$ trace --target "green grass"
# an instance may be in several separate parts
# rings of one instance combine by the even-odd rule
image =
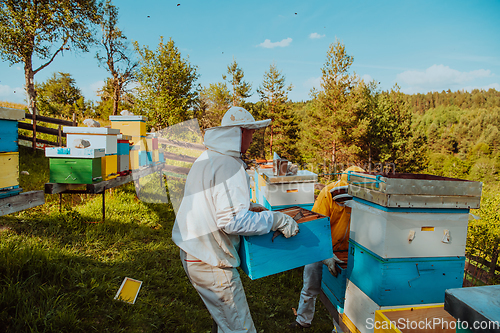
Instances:
[[[147,204],[136,199],[134,187],[131,183],[106,192],[106,221],[100,224],[102,196],[95,195],[66,194],[62,196],[62,208],[59,212],[59,195],[46,195],[46,204],[21,212],[0,217],[0,332],[210,332],[211,318],[202,301],[187,279],[179,258],[179,250],[170,238],[175,216],[170,206],[165,204]],[[242,278],[253,319],[259,332],[288,332],[287,325],[295,319],[291,308],[297,308],[302,281],[302,267],[290,271],[252,281],[241,271]],[[20,170],[27,170],[30,175],[20,175],[20,186],[25,190],[41,190],[49,178],[48,163],[42,152],[20,147]],[[113,299],[125,276],[144,281],[136,303],[131,305]],[[308,332],[328,332],[332,330],[331,318],[319,300],[313,326]]]

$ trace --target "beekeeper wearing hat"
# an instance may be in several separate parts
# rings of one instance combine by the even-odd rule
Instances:
[[[342,173],[340,180],[331,183],[324,187],[316,199],[312,211],[330,217],[330,223],[333,251],[347,251],[349,246],[348,239],[349,241],[350,220],[351,208],[344,204],[353,198],[347,193],[348,181],[348,172],[365,172],[362,168],[355,166],[351,166]],[[324,263],[332,275],[337,276],[337,263],[344,263],[335,255],[331,258],[304,266],[303,278],[303,282],[296,319],[290,326],[290,328],[306,328],[311,326],[315,310],[315,301],[321,290],[322,268]]]
[[[218,332],[256,332],[248,306],[237,268],[241,264],[238,252],[241,235],[260,235],[279,230],[288,238],[298,234],[298,224],[289,216],[280,212],[266,211],[250,206],[249,177],[245,170],[245,165],[240,156],[249,148],[255,130],[270,125],[270,119],[258,121],[246,110],[240,107],[231,107],[225,114],[219,127],[207,129],[204,136],[204,144],[207,148],[193,164],[187,177],[184,196],[178,211],[171,238],[180,248],[180,255],[184,270],[205,304],[218,327]]]

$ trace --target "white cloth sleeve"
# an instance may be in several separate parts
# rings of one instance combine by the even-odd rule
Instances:
[[[273,224],[273,216],[271,211],[255,212],[247,210],[240,210],[235,217],[230,220],[224,227],[223,229],[227,234],[246,235],[248,236],[253,235],[260,235],[269,233]]]

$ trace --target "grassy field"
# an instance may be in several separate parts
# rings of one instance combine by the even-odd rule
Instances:
[[[136,198],[134,187],[131,183],[106,192],[106,221],[101,223],[101,195],[64,194],[60,212],[58,195],[46,195],[46,204],[18,213],[0,217],[0,332],[210,332],[212,322],[209,313],[185,275],[179,257],[179,251],[170,238],[175,215],[169,205],[143,203]],[[302,281],[302,267],[291,271],[252,281],[241,273],[253,319],[259,332],[288,332],[287,325],[294,320],[292,308],[297,308]],[[20,185],[25,191],[42,190],[49,177],[48,162],[41,151],[33,153],[31,149],[20,147],[20,171],[27,170],[29,175],[20,175]],[[113,299],[125,276],[144,281],[134,306]],[[308,332],[331,332],[333,320],[319,300],[313,326]]]

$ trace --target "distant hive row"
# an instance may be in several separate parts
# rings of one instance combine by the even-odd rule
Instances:
[[[164,162],[163,154],[158,151],[158,138],[154,134],[147,134],[145,122],[147,118],[140,116],[110,116],[111,128],[102,127],[64,127],[63,131],[67,136],[67,147],[46,148],[46,156],[50,158],[50,182],[57,183],[82,184],[90,184],[105,180],[109,180],[121,175],[126,175],[132,170],[162,162]],[[74,140],[86,140],[90,145],[84,148],[78,148],[72,147]]]

